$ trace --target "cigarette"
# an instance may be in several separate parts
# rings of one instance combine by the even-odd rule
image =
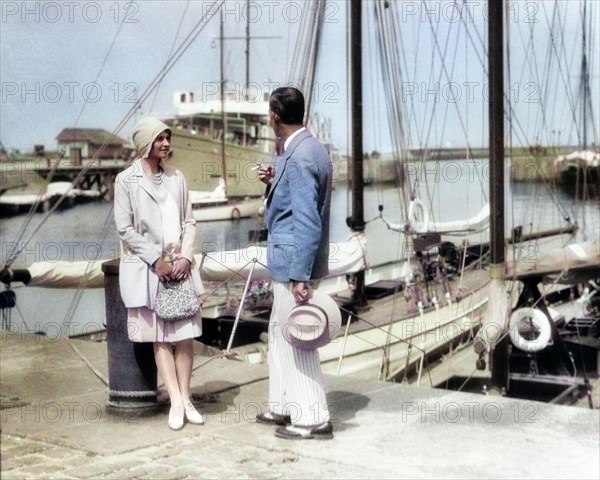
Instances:
[[[256,164],[255,166],[250,169],[252,170],[256,170],[260,168],[263,164]]]

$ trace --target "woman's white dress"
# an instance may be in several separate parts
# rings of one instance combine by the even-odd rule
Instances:
[[[127,324],[129,340],[136,342],[175,342],[191,338],[202,336],[201,311],[200,308],[194,318],[176,321],[165,321],[156,316],[154,311],[146,307],[127,308],[128,316]],[[163,257],[170,255],[177,259],[179,252],[179,244],[182,231],[180,220],[181,216],[176,202],[162,183],[157,184],[151,180],[155,195],[162,218],[163,242]]]

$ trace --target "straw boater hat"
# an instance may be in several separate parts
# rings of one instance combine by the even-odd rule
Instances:
[[[283,307],[290,312],[282,326],[283,335],[286,340],[296,347],[304,349],[317,349],[327,344],[336,337],[341,327],[341,314],[338,305],[329,295],[315,291],[311,299],[307,303],[296,304],[293,298]]]
[[[132,139],[134,145],[141,158],[147,158],[151,151],[152,145],[155,140],[162,132],[166,130],[171,133],[170,127],[161,121],[154,117],[149,116],[141,119],[134,128]]]

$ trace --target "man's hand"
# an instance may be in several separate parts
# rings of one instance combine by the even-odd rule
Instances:
[[[265,165],[266,164],[260,164],[257,168],[257,173],[259,180],[267,185],[271,184],[275,175],[275,170],[273,166],[269,164]]]
[[[297,303],[306,303],[312,296],[312,289],[308,283],[309,282],[291,280],[290,284],[292,289],[292,293]]]

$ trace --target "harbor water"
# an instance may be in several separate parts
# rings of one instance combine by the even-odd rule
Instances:
[[[0,238],[3,265],[16,248],[21,249],[12,264],[13,268],[23,268],[38,261],[94,261],[111,259],[119,257],[119,245],[113,218],[112,203],[100,201],[54,212],[46,220],[45,213],[35,213],[30,217],[23,215],[2,219]],[[13,284],[18,304],[11,311],[11,329],[26,332],[44,332],[47,336],[74,335],[103,330],[105,318],[103,289],[51,289]],[[471,218],[480,211],[487,198],[487,161],[442,161],[427,163],[425,170],[409,169],[410,181],[425,205],[432,205],[432,220],[447,221]],[[565,225],[568,219],[579,224],[579,237],[585,240],[600,237],[599,206],[597,200],[575,200],[559,190],[551,189],[540,183],[510,183],[506,183],[506,230],[508,235],[512,226],[523,225],[523,233]],[[403,253],[405,241],[403,235],[389,229],[380,217],[379,207],[383,206],[383,215],[392,223],[402,223],[402,200],[397,187],[391,184],[367,186],[364,193],[368,264],[372,266],[399,258]],[[263,226],[261,219],[244,219],[236,221],[198,223],[195,252],[223,252],[243,247],[249,243],[249,231]],[[346,241],[350,233],[345,221],[350,213],[350,192],[345,184],[337,183],[332,198],[331,243]],[[469,243],[487,242],[488,231],[469,237]],[[463,242],[458,236],[450,241]]]

